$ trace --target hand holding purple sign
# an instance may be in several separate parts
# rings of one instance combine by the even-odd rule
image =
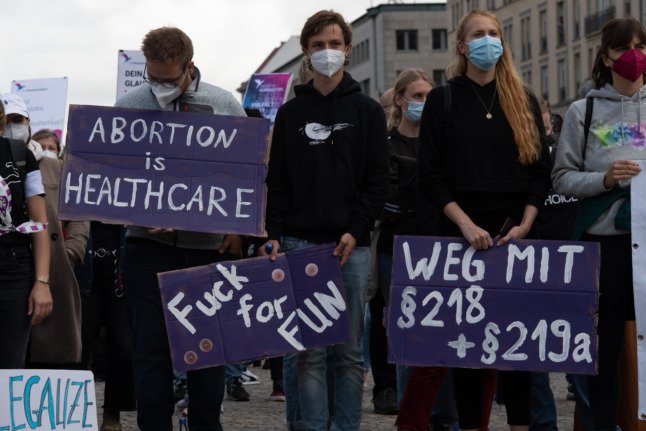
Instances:
[[[394,245],[392,289],[388,321],[390,360],[399,364],[569,372],[592,374],[596,371],[596,314],[598,303],[599,247],[596,243],[549,241],[516,241],[486,250],[476,250],[461,238],[416,237],[398,236]]]
[[[174,368],[177,372],[292,353],[302,350],[344,342],[351,338],[350,325],[339,262],[333,255],[334,243],[311,248],[289,252],[273,261],[266,257],[217,264],[158,274]]]
[[[268,154],[267,136],[269,128],[268,120],[195,113],[138,110],[74,105],[70,108],[67,139],[67,155],[62,177],[60,197],[60,218],[68,220],[97,220],[114,224],[124,224],[195,231],[264,235],[265,180]]]

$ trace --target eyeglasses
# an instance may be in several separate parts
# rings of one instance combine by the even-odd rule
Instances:
[[[176,78],[168,80],[159,80],[149,77],[147,73],[147,64],[144,68],[143,80],[148,83],[152,86],[160,86],[166,88],[175,88],[179,86],[183,80],[184,76],[189,68],[185,65],[184,71]]]

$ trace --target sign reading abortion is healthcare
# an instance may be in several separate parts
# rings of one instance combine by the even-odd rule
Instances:
[[[65,220],[97,220],[108,223],[179,229],[200,232],[223,232],[262,236],[264,232],[264,218],[266,195],[265,179],[267,168],[268,150],[267,137],[269,125],[265,119],[194,113],[155,111],[72,105],[69,114],[67,140],[67,155],[62,175],[59,199],[59,218]]]
[[[388,337],[390,345],[390,361],[401,364],[564,372],[591,374],[596,373],[596,316],[598,305],[599,243],[586,242],[538,241],[520,240],[486,250],[475,250],[463,238],[397,236],[394,245],[392,286],[388,319]]]
[[[240,261],[215,263],[210,265],[158,274],[173,365],[177,372],[288,354],[314,347],[322,347],[351,340],[351,329],[338,257],[333,256],[334,243],[300,250],[290,251],[271,262],[268,256]]]
[[[98,431],[94,382],[92,373],[88,371],[48,370],[10,370],[0,370],[0,431],[27,430],[41,430]]]

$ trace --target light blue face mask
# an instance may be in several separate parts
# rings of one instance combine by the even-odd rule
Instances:
[[[503,52],[503,49],[501,39],[493,37],[487,35],[473,40],[468,43],[470,53],[469,55],[469,59],[473,65],[482,70],[490,70],[495,66]]]
[[[424,105],[426,103],[415,101],[411,101],[405,100],[408,104],[408,109],[404,113],[407,119],[412,123],[416,125],[420,123]]]

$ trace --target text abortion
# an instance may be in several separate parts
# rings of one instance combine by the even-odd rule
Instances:
[[[597,243],[522,240],[486,250],[474,250],[464,239],[452,238],[399,236],[395,240],[393,274],[388,324],[390,360],[399,364],[569,372],[592,374],[596,372],[596,317],[598,300],[599,247]]]
[[[98,430],[96,411],[95,391],[92,373],[84,371],[49,370],[0,370],[0,431],[27,430],[53,430],[62,429],[74,431],[79,430]]]
[[[110,223],[170,228],[203,232],[220,232],[259,235],[264,233],[264,204],[266,197],[267,141],[268,121],[263,119],[210,115],[211,114],[138,110],[72,105],[69,114],[66,156],[60,195],[60,218],[68,220],[98,220]]]
[[[334,243],[286,253],[273,262],[267,257],[221,263],[158,274],[173,364],[176,372],[293,353],[307,348],[325,346],[346,341],[351,338],[350,325],[338,258],[332,255]]]

